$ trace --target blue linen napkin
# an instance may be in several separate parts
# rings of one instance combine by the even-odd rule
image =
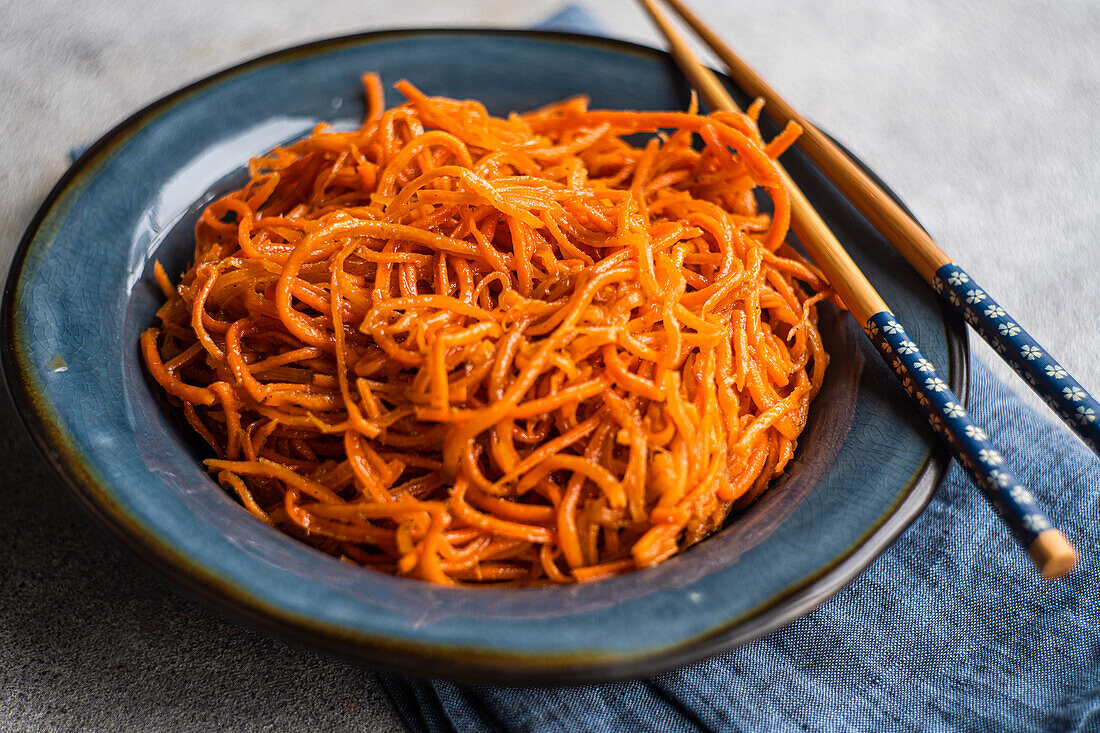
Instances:
[[[954,464],[929,506],[899,539],[846,589],[807,616],[770,635],[725,654],[649,679],[600,685],[548,688],[471,687],[381,674],[381,679],[404,720],[413,731],[850,731],[911,730],[1100,731],[1100,598],[1095,547],[1100,540],[1100,462],[1068,430],[1031,410],[980,362],[973,362],[971,414],[996,437],[1008,462],[1082,554],[1081,564],[1070,576],[1054,582],[1042,580],[965,473]],[[570,5],[535,28],[600,33],[599,25],[580,8]]]
[[[1080,567],[1059,581],[1042,581],[967,475],[955,464],[928,507],[898,541],[842,592],[807,616],[777,632],[725,654],[646,680],[562,688],[469,687],[383,675],[382,680],[405,721],[413,731],[686,731],[709,730],[780,731],[915,730],[1100,731],[1100,596],[1094,547],[1100,542],[1100,461],[1067,430],[1031,410],[980,362],[973,362],[971,413],[997,437],[1006,459],[1082,554]]]

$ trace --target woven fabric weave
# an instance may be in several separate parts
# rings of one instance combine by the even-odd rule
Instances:
[[[708,730],[767,731],[1100,731],[1100,597],[1095,549],[1100,543],[1100,460],[1064,427],[1033,411],[979,362],[973,364],[970,410],[979,423],[990,428],[1009,464],[1081,552],[1081,565],[1063,580],[1043,581],[964,472],[954,464],[929,506],[907,531],[854,582],[809,615],[772,634],[733,651],[648,680],[567,688],[470,687],[384,676],[383,681],[406,722],[414,731],[685,731]]]

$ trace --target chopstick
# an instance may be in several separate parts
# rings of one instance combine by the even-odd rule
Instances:
[[[1055,528],[1034,499],[1005,464],[1004,459],[985,432],[972,419],[929,360],[922,353],[783,167],[777,166],[791,201],[792,229],[888,365],[892,368],[907,393],[926,415],[930,425],[972,477],[1045,578],[1057,578],[1069,572],[1077,563],[1077,553],[1061,531]],[[688,46],[653,0],[639,0],[667,39],[673,58],[711,109],[734,112],[740,111],[716,75],[695,58]]]
[[[801,116],[679,0],[665,0],[728,66],[731,78],[750,96],[764,98],[766,113],[781,126],[793,120],[805,130],[797,144],[807,155],[955,311],[961,315],[1095,453],[1100,454],[1100,403],[996,302],[974,279],[948,256],[918,224],[832,141]]]

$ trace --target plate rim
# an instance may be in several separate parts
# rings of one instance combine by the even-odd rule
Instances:
[[[919,470],[911,477],[907,492],[879,525],[854,543],[845,557],[770,599],[743,619],[730,621],[672,647],[637,656],[625,654],[607,658],[583,658],[547,667],[531,654],[395,642],[388,638],[328,625],[289,612],[223,581],[191,558],[157,539],[138,521],[115,507],[107,482],[100,482],[65,442],[32,389],[14,337],[16,320],[15,295],[29,254],[47,217],[75,180],[92,169],[101,153],[120,144],[149,120],[184,97],[250,68],[336,48],[431,35],[509,36],[586,45],[670,60],[668,52],[637,43],[598,35],[549,30],[461,27],[384,29],[323,38],[274,50],[232,65],[187,84],[143,106],[103,134],[74,161],[48,193],[25,230],[11,260],[0,307],[0,369],[17,415],[46,462],[105,532],[145,566],[180,591],[227,616],[291,642],[386,670],[467,682],[518,684],[570,684],[613,681],[656,674],[729,650],[778,629],[807,614],[850,584],[906,530],[928,505],[951,464],[947,448],[938,441]],[[949,384],[965,406],[969,403],[970,352],[968,331],[960,317],[940,302],[941,321],[947,338]],[[872,171],[866,170],[889,194],[895,195]]]

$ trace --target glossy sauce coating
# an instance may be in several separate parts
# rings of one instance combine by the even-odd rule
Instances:
[[[384,111],[381,81],[364,76],[369,115],[360,130],[339,133],[321,125],[306,139],[250,162],[250,183],[209,205],[196,227],[195,261],[175,287],[158,263],[155,274],[168,300],[140,343],[151,374],[218,457],[205,462],[215,478],[258,518],[350,563],[439,583],[541,584],[589,581],[658,563],[718,529],[732,508],[751,502],[790,461],[828,361],[816,327],[816,303],[831,294],[821,274],[785,244],[790,204],[773,161],[800,132],[793,125],[766,145],[756,128],[757,104],[747,114],[647,113],[590,110],[582,98],[499,119],[475,102],[427,97],[406,81],[396,85],[409,101]],[[756,211],[757,186],[772,199],[772,216]],[[640,148],[622,138],[637,132],[656,133]]]

